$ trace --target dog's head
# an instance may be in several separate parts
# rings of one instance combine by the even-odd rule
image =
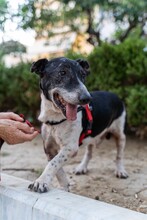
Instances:
[[[40,87],[44,95],[48,100],[52,101],[55,107],[61,110],[61,111],[68,120],[75,120],[77,115],[77,105],[84,105],[89,103],[91,99],[91,97],[84,84],[85,80],[85,77],[88,75],[89,71],[89,65],[87,61],[79,59],[77,60],[72,60],[62,57],[60,58],[56,58],[49,61],[46,59],[41,59],[36,62],[33,63],[31,68],[31,72],[33,72],[37,73],[40,77]]]

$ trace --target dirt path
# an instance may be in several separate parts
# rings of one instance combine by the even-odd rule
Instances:
[[[127,144],[125,152],[125,161],[126,169],[129,174],[129,178],[125,180],[123,179],[117,179],[114,174],[116,149],[115,149],[113,140],[109,141],[105,141],[98,149],[94,149],[94,156],[90,162],[89,167],[89,172],[85,175],[77,176],[72,173],[74,169],[81,160],[84,149],[80,149],[77,157],[73,158],[68,165],[64,166],[71,184],[71,192],[77,194],[92,198],[98,200],[103,201],[123,207],[126,207],[130,209],[145,213],[147,213],[147,140],[141,141],[136,138],[132,137],[127,137]],[[9,174],[19,177],[27,179],[32,181],[36,179],[44,168],[47,163],[45,154],[44,154],[42,145],[42,141],[40,137],[38,137],[32,142],[19,145],[9,146],[5,144],[2,149],[1,154],[1,169],[3,169],[3,172]],[[58,186],[56,179],[54,181],[54,186]]]

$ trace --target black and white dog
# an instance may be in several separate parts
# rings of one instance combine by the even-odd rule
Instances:
[[[123,153],[124,151],[126,138],[124,132],[124,128],[126,112],[122,102],[114,93],[98,91],[89,93],[84,84],[85,78],[89,72],[89,65],[87,61],[83,60],[72,60],[62,57],[60,58],[56,58],[49,61],[46,59],[41,59],[32,64],[31,71],[37,73],[40,77],[41,99],[41,111],[38,119],[43,123],[42,128],[42,134],[45,152],[49,161],[45,169],[39,178],[29,186],[30,189],[41,193],[49,190],[53,178],[56,174],[60,184],[65,190],[69,191],[69,185],[66,176],[62,167],[72,157],[76,154],[79,148],[79,138],[82,131],[84,122],[83,119],[83,110],[78,110],[79,106],[83,106],[89,103],[92,108],[93,123],[92,124],[92,133],[83,140],[82,144],[86,146],[86,151],[83,159],[79,166],[75,170],[76,174],[86,173],[88,163],[92,155],[92,147],[99,144],[108,134],[112,134],[115,139],[117,148],[116,165],[116,176],[120,178],[127,178],[128,176],[124,168],[123,161]]]

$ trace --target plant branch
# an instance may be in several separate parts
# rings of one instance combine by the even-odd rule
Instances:
[[[88,19],[88,27],[86,31],[90,36],[88,36],[90,37],[86,40],[93,45],[94,46],[95,46],[95,42],[94,38],[96,38],[98,44],[101,45],[100,32],[101,31],[95,31],[93,28],[93,24],[92,11],[91,9],[87,9],[86,11]]]

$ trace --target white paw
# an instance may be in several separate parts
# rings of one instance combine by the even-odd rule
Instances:
[[[28,188],[32,191],[40,193],[43,193],[49,191],[49,182],[42,180],[44,179],[38,178],[35,182],[29,185]]]
[[[117,170],[115,173],[116,177],[119,178],[124,179],[128,178],[128,175],[126,171],[124,170],[126,169],[120,169],[122,170]]]
[[[61,186],[60,189],[67,192],[70,192],[70,184],[66,185],[68,186]]]
[[[80,166],[77,166],[74,172],[76,175],[86,174],[88,172],[87,167],[79,165]]]

